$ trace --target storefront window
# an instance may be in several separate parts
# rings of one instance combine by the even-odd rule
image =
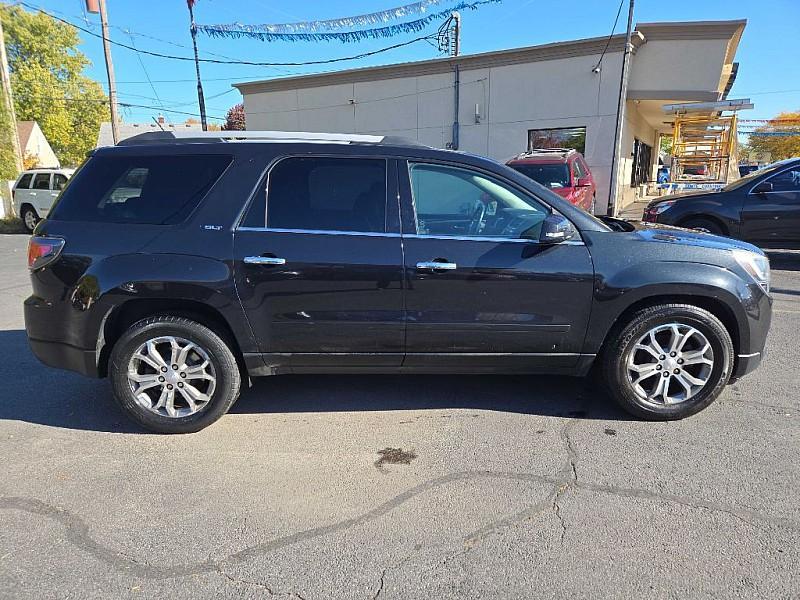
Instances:
[[[585,154],[586,127],[573,127],[569,128],[557,128],[537,129],[529,130],[528,135],[528,150],[555,148],[564,148],[576,150],[582,154]]]

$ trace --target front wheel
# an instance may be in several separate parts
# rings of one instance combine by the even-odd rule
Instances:
[[[238,397],[242,379],[235,357],[223,339],[210,329],[194,321],[176,316],[159,316],[142,320],[131,326],[115,344],[110,358],[109,372],[115,399],[128,416],[147,429],[161,433],[188,433],[198,431],[213,423],[228,411]]]
[[[602,358],[602,372],[604,381],[612,398],[625,410],[637,416],[653,420],[676,420],[695,414],[708,406],[719,396],[730,377],[733,364],[734,350],[730,335],[722,323],[711,313],[696,306],[680,304],[664,304],[642,309],[637,312],[621,327],[611,334]]]

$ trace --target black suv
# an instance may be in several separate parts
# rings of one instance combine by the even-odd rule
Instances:
[[[248,377],[286,373],[534,373],[587,374],[594,364],[612,396],[629,412],[650,419],[678,419],[709,406],[729,381],[753,370],[760,362],[770,322],[769,263],[762,252],[751,245],[691,231],[598,220],[513,169],[487,159],[374,136],[240,132],[206,134],[145,133],[113,147],[97,150],[72,178],[47,219],[38,225],[28,247],[33,293],[25,302],[26,329],[33,351],[44,363],[96,377],[110,376],[117,402],[139,424],[159,432],[192,432],[211,424],[231,407]]]
[[[710,233],[738,238],[766,248],[800,248],[800,157],[774,163],[749,174],[719,190],[711,190],[669,195],[655,199],[644,209],[643,220],[696,229]]]

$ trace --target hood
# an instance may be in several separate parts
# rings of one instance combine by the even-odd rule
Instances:
[[[666,201],[675,201],[687,198],[695,198],[703,196],[714,196],[718,193],[717,191],[703,190],[695,190],[693,191],[689,191],[677,193],[661,196],[651,201],[648,205],[648,207],[655,206]]]
[[[698,247],[726,250],[737,248],[763,254],[762,250],[751,244],[740,240],[662,224],[639,221],[628,221],[629,231],[646,241],[680,244]]]

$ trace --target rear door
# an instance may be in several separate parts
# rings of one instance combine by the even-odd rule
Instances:
[[[765,180],[773,184],[773,191],[764,193],[749,193],[745,199],[742,215],[742,238],[759,245],[767,246],[774,245],[779,247],[783,243],[795,244],[800,243],[800,166],[793,166]]]
[[[580,239],[553,245],[540,245],[537,240],[542,221],[551,209],[545,204],[510,183],[480,170],[442,163],[415,162],[400,169],[403,210],[403,240],[405,261],[407,325],[407,352],[404,367],[434,370],[441,368],[463,371],[519,370],[523,371],[576,366],[583,346],[593,294],[593,268],[590,254]],[[471,220],[466,224],[438,220],[438,215],[450,213],[466,204]]]
[[[52,204],[51,191],[51,172],[37,172],[33,178],[30,194],[30,200],[40,217],[46,216],[49,211]]]
[[[382,158],[302,155],[282,158],[271,167],[264,185],[260,187],[241,226],[236,230],[234,248],[236,286],[243,306],[267,365],[295,370],[352,367],[399,368],[402,361],[404,336],[402,274],[402,249],[399,231],[399,210],[395,161]]]

